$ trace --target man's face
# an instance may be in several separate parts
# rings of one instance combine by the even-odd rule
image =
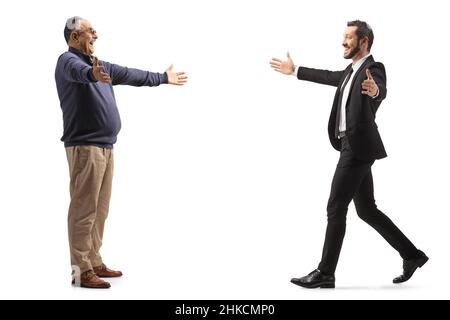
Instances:
[[[81,23],[80,28],[81,30],[77,31],[78,37],[78,49],[83,53],[87,55],[91,55],[93,54],[95,49],[94,46],[97,36],[96,31],[94,30],[89,22],[85,20],[84,19]]]
[[[351,59],[360,52],[361,48],[360,46],[360,42],[356,34],[357,27],[355,26],[350,26],[345,30],[343,42],[342,44],[344,48],[344,58],[347,59]]]

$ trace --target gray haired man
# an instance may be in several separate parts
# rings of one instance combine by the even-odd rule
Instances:
[[[172,65],[163,73],[155,73],[121,66],[99,60],[93,55],[95,42],[98,38],[97,33],[86,19],[73,17],[67,20],[63,35],[70,49],[59,57],[55,73],[56,84],[63,115],[64,131],[61,139],[64,143],[69,166],[71,199],[68,216],[68,227],[71,263],[74,274],[73,284],[89,288],[109,288],[110,284],[100,278],[123,276],[121,272],[108,269],[100,256],[105,221],[108,214],[114,166],[113,146],[121,127],[121,122],[113,90],[113,85],[150,86],[157,86],[161,84],[183,85],[188,80],[184,72],[172,72]]]

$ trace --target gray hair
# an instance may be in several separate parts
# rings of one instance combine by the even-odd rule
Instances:
[[[68,19],[67,18],[66,24],[64,30],[64,36],[67,43],[69,42],[70,36],[73,31],[79,31],[81,28],[81,21],[85,20],[84,18],[77,16],[75,16]]]

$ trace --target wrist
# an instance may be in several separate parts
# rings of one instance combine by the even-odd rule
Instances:
[[[168,72],[166,71],[162,74],[161,79],[162,77],[161,82],[164,84],[168,84],[170,83],[169,80]]]
[[[298,66],[294,64],[292,67],[292,70],[291,75],[296,76],[297,76]]]
[[[96,82],[98,81],[96,77],[95,76],[94,71],[93,73],[93,68],[90,68],[87,74],[88,78],[91,82]]]

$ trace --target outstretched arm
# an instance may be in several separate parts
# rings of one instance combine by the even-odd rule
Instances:
[[[102,62],[105,66],[107,71],[109,71],[109,75],[111,78],[113,85],[117,85],[122,84],[122,85],[141,86],[158,86],[162,84],[182,85],[187,82],[187,77],[185,72],[173,72],[172,69],[173,65],[169,66],[169,68],[163,73],[157,73],[131,68],[125,67],[110,63],[106,62]]]
[[[337,87],[344,74],[344,71],[332,71],[302,67],[298,68],[297,78],[300,80],[304,80],[322,84],[329,85]]]
[[[61,75],[67,80],[71,82],[82,83],[90,83],[98,81],[96,74],[100,79],[100,73],[102,73],[101,67],[92,67],[88,64],[75,57],[67,55],[63,55],[58,62],[58,67],[62,70]]]
[[[345,71],[333,71],[314,69],[302,67],[298,67],[297,74],[295,74],[296,67],[288,51],[287,56],[287,60],[283,61],[283,60],[277,58],[273,58],[270,62],[271,66],[274,70],[283,74],[289,75],[296,75],[299,80],[303,80],[315,82],[317,83],[335,86],[337,87]]]

